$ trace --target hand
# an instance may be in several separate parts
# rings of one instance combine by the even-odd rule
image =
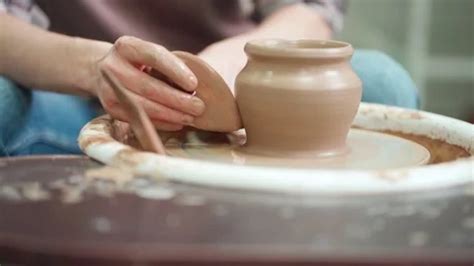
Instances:
[[[93,75],[96,82],[95,93],[106,111],[113,117],[122,121],[128,121],[128,112],[120,103],[113,90],[104,79],[101,74],[101,68],[113,73],[116,77],[130,92],[136,102],[142,106],[152,121],[156,128],[169,131],[174,131],[182,129],[184,125],[191,125],[195,117],[201,115],[205,108],[204,102],[191,94],[197,88],[197,78],[184,63],[162,46],[141,40],[137,38],[125,36],[118,39],[108,53],[102,58],[94,63]],[[168,79],[172,82],[166,82],[148,74],[150,71],[158,72],[164,79]],[[181,89],[173,87],[170,83],[177,84]],[[145,68],[148,73],[143,72]]]

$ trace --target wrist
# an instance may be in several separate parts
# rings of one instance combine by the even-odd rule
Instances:
[[[97,64],[102,58],[104,58],[113,46],[111,43],[99,41],[95,41],[86,39],[78,38],[74,38],[75,47],[78,52],[78,62],[76,62],[77,72],[72,74],[77,78],[73,82],[78,89],[88,95],[97,96],[96,90],[98,86],[99,72]]]

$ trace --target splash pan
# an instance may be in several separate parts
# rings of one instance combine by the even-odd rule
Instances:
[[[364,194],[415,191],[440,188],[465,184],[473,181],[474,126],[458,120],[434,114],[381,105],[362,103],[355,120],[348,141],[351,152],[337,161],[320,158],[309,161],[296,161],[290,158],[282,159],[263,160],[257,156],[248,155],[241,146],[244,135],[240,132],[228,135],[213,136],[192,132],[163,136],[169,156],[163,156],[141,151],[135,148],[133,139],[127,139],[129,132],[124,123],[118,123],[107,116],[100,117],[87,124],[80,133],[79,142],[82,149],[89,156],[107,165],[118,167],[138,175],[146,175],[175,181],[215,187],[306,194],[331,194],[335,193]],[[361,139],[370,140],[372,148],[362,143]]]

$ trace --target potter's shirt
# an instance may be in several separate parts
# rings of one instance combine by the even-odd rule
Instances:
[[[49,20],[42,10],[31,0],[0,0],[0,12],[6,12],[22,20],[27,22],[38,26],[42,28],[48,28],[49,24]]]
[[[122,35],[131,35],[160,44],[171,50],[182,50],[197,52],[216,41],[248,31],[255,27],[260,20],[282,6],[302,2],[310,6],[324,17],[330,26],[336,30],[342,26],[342,18],[343,0],[337,0],[66,0],[36,0],[38,4],[48,15],[52,23],[52,30],[72,35],[112,42]]]

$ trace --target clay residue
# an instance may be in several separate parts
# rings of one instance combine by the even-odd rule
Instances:
[[[162,200],[173,198],[176,193],[172,189],[158,180],[145,177],[137,177],[131,172],[124,169],[106,166],[86,170],[83,174],[73,175],[66,177],[43,183],[34,181],[20,182],[9,185],[0,185],[0,200],[5,200],[18,202],[25,201],[31,201],[36,202],[57,199],[61,202],[67,204],[73,204],[81,202],[87,194],[110,198],[119,193],[124,194],[133,194],[143,198]]]
[[[388,110],[383,112],[383,118],[386,120],[396,118],[394,119],[403,120],[407,120],[405,119],[414,120],[420,120],[425,118],[422,115],[419,111],[411,110],[405,110],[401,111],[397,110]],[[381,113],[379,108],[371,107],[367,107],[359,110],[359,114],[366,116],[373,114],[377,114]]]
[[[111,118],[107,115],[105,115],[97,118],[88,123],[87,128],[92,131],[100,131],[111,132],[112,127],[109,123],[109,122]]]
[[[90,145],[104,144],[107,143],[112,142],[114,141],[110,138],[105,136],[89,136],[86,138],[82,138],[79,140],[79,144],[83,149],[87,149]]]
[[[120,167],[122,168],[126,168],[130,167],[133,168],[140,164],[143,160],[143,156],[140,151],[132,148],[125,148],[121,150],[114,156],[114,161],[118,162],[116,163],[122,166]]]
[[[467,150],[461,147],[456,145],[450,144],[445,141],[437,139],[433,139],[426,136],[405,133],[386,130],[381,131],[381,132],[392,135],[407,139],[411,141],[415,142],[425,147],[430,152],[431,156],[430,160],[428,164],[435,164],[457,160],[457,159],[470,157],[471,155]]]
[[[134,135],[131,129],[130,124],[117,120],[113,119],[111,120],[112,128],[112,137],[118,141],[123,143],[127,143],[129,139],[134,137]]]
[[[104,167],[87,170],[85,173],[86,178],[90,181],[96,180],[100,180],[109,181],[115,183],[119,186],[121,187],[132,180],[133,178],[133,173],[131,172],[125,171],[124,169],[113,167],[109,167]]]
[[[411,112],[410,114],[410,118],[412,119],[416,119],[420,120],[418,119],[423,119],[423,118],[419,112]]]
[[[91,145],[103,144],[105,143],[112,142],[114,139],[109,136],[112,132],[112,126],[109,122],[111,118],[107,116],[102,116],[95,119],[88,123],[86,132],[88,132],[86,136],[82,136],[83,132],[81,132],[81,136],[79,138],[79,145],[83,151]]]
[[[377,171],[376,174],[379,178],[392,182],[396,182],[408,176],[408,172],[406,171],[396,171],[384,170],[380,170],[382,171]]]
[[[0,200],[4,199],[11,201],[19,201],[23,200],[32,201],[42,201],[47,200],[51,198],[51,193],[43,186],[38,182],[23,182],[18,184],[6,185],[0,185]]]
[[[415,111],[402,111],[404,112],[397,113],[397,118],[402,120],[405,119],[415,120],[419,120],[423,119],[423,117],[419,112]]]
[[[30,183],[26,183],[21,187],[23,196],[27,199],[33,201],[39,201],[49,199],[50,195],[48,191],[43,188],[39,182],[34,182]]]

